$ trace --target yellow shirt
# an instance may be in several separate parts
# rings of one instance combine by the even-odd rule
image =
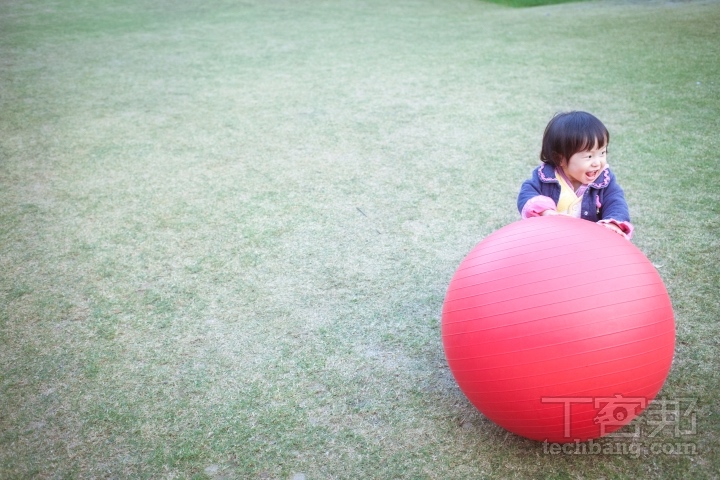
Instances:
[[[556,172],[556,177],[560,184],[561,190],[557,205],[557,211],[560,213],[564,213],[576,218],[580,218],[581,214],[582,193],[579,197],[575,191],[560,172]],[[585,191],[582,188],[579,190]]]

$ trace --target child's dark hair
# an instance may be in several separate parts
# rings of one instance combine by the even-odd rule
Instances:
[[[547,125],[544,133],[540,158],[543,162],[558,167],[564,159],[568,160],[577,152],[593,149],[596,145],[600,149],[609,143],[609,132],[602,122],[591,114],[581,111],[573,111],[569,112],[556,114]]]

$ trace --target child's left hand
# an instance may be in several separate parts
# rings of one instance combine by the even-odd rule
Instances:
[[[611,223],[602,223],[603,226],[613,231],[618,234],[623,235],[621,236],[625,237],[625,233],[616,225]]]

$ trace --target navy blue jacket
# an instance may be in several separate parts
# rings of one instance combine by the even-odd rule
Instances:
[[[605,168],[594,182],[590,184],[583,194],[581,213],[581,218],[590,221],[612,220],[616,223],[621,225],[626,224],[631,230],[629,211],[622,189],[615,179],[615,175],[611,172],[609,168]],[[557,205],[561,189],[553,165],[544,164],[534,170],[531,178],[523,182],[518,197],[517,204],[518,210],[522,213],[527,202],[537,196],[549,197]]]

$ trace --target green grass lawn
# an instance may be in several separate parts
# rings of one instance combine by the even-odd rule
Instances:
[[[503,5],[514,7],[530,7],[557,4],[578,1],[584,1],[582,0],[485,0],[495,3]]]
[[[720,303],[720,191],[714,180],[720,148],[720,1],[591,1],[517,9],[474,0],[360,1],[223,0],[12,1],[0,4],[0,478],[122,478],[305,479],[717,478],[720,467],[720,373],[718,362]],[[678,350],[661,398],[694,400],[695,431],[677,438],[670,428],[641,438],[637,454],[551,455],[538,443],[510,435],[477,412],[459,391],[446,364],[440,338],[440,312],[448,282],[464,255],[487,234],[519,218],[515,205],[517,190],[537,162],[543,128],[555,111],[585,109],[600,117],[611,131],[610,162],[626,192],[637,231],[634,241],[658,268],[675,304]],[[691,442],[696,454],[653,453],[650,446]],[[647,432],[647,416],[636,423]]]

